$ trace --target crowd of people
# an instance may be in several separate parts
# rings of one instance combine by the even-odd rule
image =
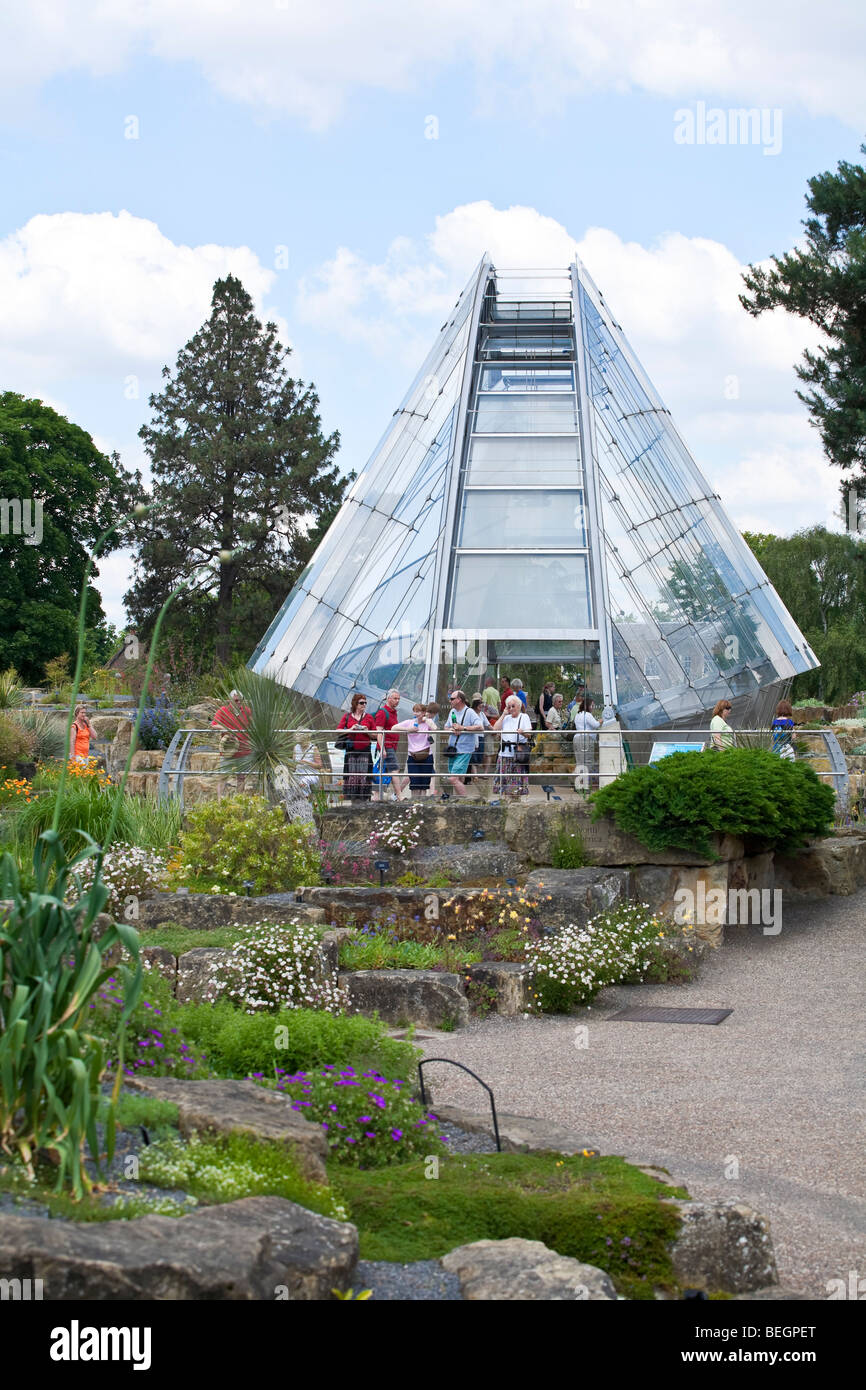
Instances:
[[[546,684],[530,716],[527,695],[521,679],[502,677],[498,687],[493,677],[487,677],[483,689],[470,697],[458,687],[449,694],[449,709],[439,729],[440,706],[435,702],[415,703],[411,719],[398,720],[400,692],[392,688],[376,711],[370,712],[368,697],[357,691],[338,726],[337,747],[344,753],[343,794],[351,801],[383,800],[389,794],[400,800],[408,789],[410,797],[466,798],[476,780],[483,796],[491,785],[493,797],[528,796],[530,755],[537,731],[545,732],[560,740],[564,751],[570,742],[579,765],[592,769],[596,733],[600,727],[582,682],[568,707],[552,681]],[[407,734],[407,759],[405,769],[398,767],[397,752],[401,732]],[[434,750],[436,732],[448,734],[438,772]]]

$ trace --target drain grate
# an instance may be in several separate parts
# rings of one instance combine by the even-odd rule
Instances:
[[[608,1021],[636,1022],[649,1023],[704,1024],[714,1025],[720,1023],[734,1011],[730,1009],[645,1007],[633,1007],[621,1010],[610,1016]]]

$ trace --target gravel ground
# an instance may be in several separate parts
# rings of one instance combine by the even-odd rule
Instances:
[[[457,1276],[445,1272],[435,1259],[402,1265],[388,1262],[359,1261],[354,1283],[356,1292],[369,1289],[375,1301],[462,1301]]]
[[[866,1067],[863,985],[866,956],[866,893],[785,907],[781,934],[765,937],[759,928],[731,927],[723,949],[707,955],[699,979],[687,985],[643,986],[608,990],[595,1007],[568,1018],[520,1019],[487,1018],[436,1042],[437,1051],[469,1066],[493,1086],[500,1111],[544,1118],[583,1133],[604,1152],[664,1165],[696,1198],[746,1201],[771,1220],[780,1282],[813,1298],[826,1298],[826,1281],[866,1269]],[[733,1013],[719,1026],[613,1023],[608,1016],[620,1007],[649,1003],[668,1006],[733,1008]],[[479,1087],[449,1068],[427,1069],[437,1102],[481,1109]],[[588,1024],[588,1047],[576,1047],[575,1025]]]

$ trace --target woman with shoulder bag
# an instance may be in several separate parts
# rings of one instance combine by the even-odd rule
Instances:
[[[497,764],[497,773],[494,783],[494,791],[500,795],[513,796],[528,795],[529,789],[528,775],[532,734],[531,722],[518,696],[512,695],[507,699],[505,712],[496,723],[493,728],[501,733],[501,747]]]
[[[429,790],[434,768],[432,741],[429,733],[436,726],[426,718],[426,706],[417,702],[413,707],[413,719],[401,721],[391,726],[396,730],[405,730],[407,734],[408,750],[406,770],[409,776],[410,793],[412,797],[425,795]]]
[[[343,792],[345,798],[355,801],[370,801],[372,789],[372,773],[371,740],[376,728],[373,716],[366,712],[367,698],[357,691],[352,697],[350,711],[343,715],[338,728],[346,731],[337,742],[344,752]],[[372,736],[367,730],[374,731]]]

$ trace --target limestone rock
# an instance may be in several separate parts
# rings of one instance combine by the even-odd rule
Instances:
[[[629,870],[622,868],[589,867],[567,870],[550,868],[533,872],[526,879],[525,896],[539,901],[539,914],[544,925],[559,930],[568,924],[583,925],[592,917],[612,906],[627,901],[631,895],[632,876]]]
[[[209,1002],[213,984],[213,973],[216,967],[228,960],[231,954],[229,948],[199,947],[186,952],[178,958],[176,996],[179,1003],[194,1003]]]
[[[679,848],[652,851],[635,838],[619,830],[612,819],[606,817],[593,822],[588,807],[581,802],[566,806],[555,803],[517,803],[508,805],[505,829],[505,839],[510,848],[535,865],[552,864],[553,841],[560,829],[580,834],[588,863],[606,866],[629,866],[643,864],[676,865],[704,865],[715,862],[711,857],[701,856]],[[740,858],[743,854],[743,841],[729,836],[715,836],[711,841],[714,853],[721,860]]]
[[[138,749],[132,756],[130,767],[130,772],[158,772],[162,767],[165,757],[165,750],[154,750]]]
[[[205,1132],[217,1134],[244,1133],[259,1139],[282,1143],[290,1150],[302,1173],[313,1182],[327,1182],[324,1164],[327,1153],[326,1140],[320,1126],[305,1119],[291,1108],[291,1103],[284,1094],[259,1086],[251,1081],[225,1080],[187,1080],[183,1078],[135,1076],[126,1080],[129,1087],[178,1106],[180,1133]]]
[[[414,1022],[430,1027],[438,1027],[444,1020],[460,1025],[468,1022],[469,1008],[460,978],[454,973],[422,970],[366,970],[340,973],[338,979],[340,987],[348,991],[351,1008],[356,1012],[377,1013],[384,1022],[395,1024]]]
[[[503,1240],[482,1240],[458,1248],[440,1259],[443,1269],[458,1276],[463,1298],[470,1301],[616,1301],[616,1291],[608,1275],[598,1268],[558,1254],[539,1241],[511,1238]]]
[[[681,1229],[671,1248],[672,1263],[678,1282],[685,1287],[738,1294],[763,1289],[778,1282],[774,1252],[768,1221],[742,1202],[675,1202],[682,1219]]]
[[[92,715],[90,722],[96,739],[103,741],[110,741],[114,739],[121,722],[125,722],[119,716],[107,715]]]
[[[0,1216],[0,1264],[7,1278],[40,1278],[48,1301],[228,1300],[238,1301],[286,1299],[298,1301],[329,1300],[333,1287],[344,1291],[351,1286],[359,1251],[356,1227],[318,1215],[279,1197],[248,1198],[199,1210],[182,1217],[153,1216],[91,1224],[4,1214]]]
[[[527,976],[521,963],[486,961],[469,966],[466,972],[472,980],[496,992],[495,1012],[504,1016],[515,1016],[524,1012],[528,1005],[528,989]]]
[[[775,854],[775,883],[790,900],[835,894],[850,895],[866,884],[866,835],[856,829],[852,834],[835,836],[820,840],[792,855]]]
[[[325,913],[320,907],[296,903],[294,893],[274,894],[257,897],[230,896],[225,894],[189,893],[157,893],[139,903],[139,927],[144,930],[167,921],[193,930],[209,931],[235,923],[246,924],[265,921],[282,924],[294,922],[317,923],[325,921]]]
[[[170,981],[173,987],[176,983],[177,971],[177,959],[174,954],[165,948],[143,946],[140,953],[143,967],[152,971],[156,971]]]

